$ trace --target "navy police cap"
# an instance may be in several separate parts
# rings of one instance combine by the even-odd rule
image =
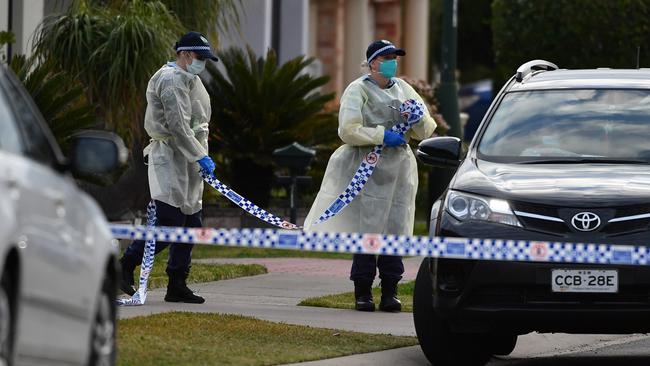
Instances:
[[[396,48],[390,41],[384,40],[378,40],[371,43],[368,47],[366,53],[367,62],[369,63],[377,57],[391,54],[395,54],[399,56],[403,56],[407,53],[402,48]]]
[[[205,59],[210,59],[214,61],[218,61],[218,58],[213,54],[209,43],[206,37],[200,33],[192,31],[182,36],[175,45],[175,49],[177,53],[181,51],[189,51],[194,52]]]

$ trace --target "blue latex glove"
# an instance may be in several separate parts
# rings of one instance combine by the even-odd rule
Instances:
[[[213,173],[216,167],[215,163],[213,161],[210,157],[206,155],[204,157],[197,161],[198,163],[201,167],[201,169],[210,174]]]
[[[384,135],[384,139],[383,141],[385,146],[392,147],[394,147],[402,145],[406,143],[406,142],[401,135],[397,133],[390,130],[385,130]]]

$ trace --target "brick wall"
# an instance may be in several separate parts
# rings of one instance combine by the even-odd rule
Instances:
[[[399,47],[402,42],[402,6],[400,0],[374,0],[375,32],[375,39],[385,39],[394,43]]]
[[[323,74],[331,76],[330,82],[323,88],[323,92],[336,92],[338,97],[345,87],[344,82],[344,62],[345,42],[344,38],[346,33],[345,26],[345,0],[313,0],[311,4],[316,7],[316,39],[315,56],[322,62]],[[373,35],[374,39],[386,39],[395,43],[398,47],[402,47],[402,0],[369,0],[368,4],[372,9],[374,20],[374,30]],[[346,0],[350,1],[366,1],[364,0]]]
[[[343,58],[344,16],[343,12],[344,6],[344,0],[319,0],[316,2],[317,10],[317,34],[316,57],[321,60],[323,67],[323,74],[331,76],[330,82],[324,86],[323,92],[335,92],[340,93],[343,87]]]

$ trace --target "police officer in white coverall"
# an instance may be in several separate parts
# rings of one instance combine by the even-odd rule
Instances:
[[[335,151],[329,161],[320,190],[305,221],[305,230],[316,231],[412,235],[413,229],[418,175],[416,161],[410,147],[406,143],[410,138],[423,139],[430,137],[437,125],[426,109],[423,117],[403,137],[389,130],[395,125],[404,121],[397,110],[406,99],[414,99],[424,104],[422,99],[412,87],[402,79],[395,77],[397,66],[397,56],[405,56],[405,51],[396,47],[388,41],[380,40],[370,44],[366,52],[369,73],[351,82],[341,97],[338,134],[344,144]],[[401,311],[401,304],[397,298],[397,284],[405,270],[400,256],[364,255],[354,254],[350,279],[354,281],[356,304],[356,309],[362,311],[375,311],[371,290],[378,266],[382,290],[380,311]],[[362,191],[351,203],[336,216],[320,224],[313,224],[319,217],[346,188],[364,158],[375,145],[385,145],[378,163],[372,175]]]
[[[157,71],[149,81],[146,94],[147,104],[144,127],[152,142],[143,150],[147,160],[150,194],[156,205],[157,226],[201,227],[203,181],[199,172],[200,168],[212,174],[215,168],[214,163],[208,155],[208,131],[211,109],[209,96],[198,74],[204,70],[206,59],[217,61],[206,38],[198,32],[189,32],[181,37],[175,46],[177,57],[176,62],[169,62]],[[166,272],[169,278],[165,302],[203,303],[205,299],[194,294],[185,284],[190,269],[192,244],[171,244]],[[133,274],[136,266],[142,262],[145,242],[140,240],[132,242],[120,260],[122,267],[121,289],[130,296],[135,293]],[[156,254],[170,245],[159,241],[156,245]]]

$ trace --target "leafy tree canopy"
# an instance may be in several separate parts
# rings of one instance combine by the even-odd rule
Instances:
[[[493,19],[492,26],[495,55],[500,74],[503,80],[513,74],[518,66],[533,59],[545,59],[555,63],[562,68],[592,68],[597,67],[636,68],[637,46],[641,47],[640,67],[650,66],[650,0],[565,0],[543,1],[494,0],[492,6]]]

